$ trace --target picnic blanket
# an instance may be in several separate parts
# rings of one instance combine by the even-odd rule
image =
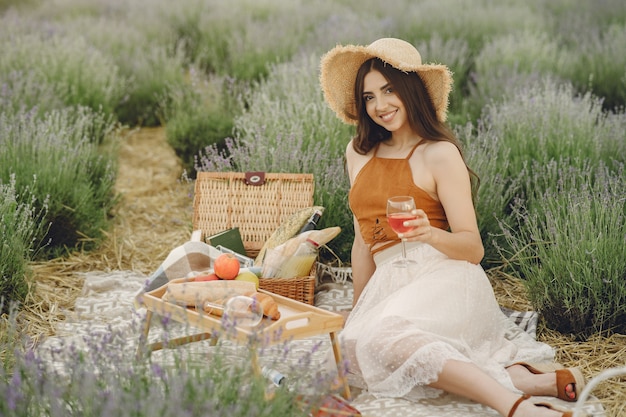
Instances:
[[[139,330],[145,317],[145,309],[136,307],[135,298],[137,294],[160,282],[167,282],[173,275],[186,274],[195,268],[205,266],[206,257],[211,255],[200,245],[185,245],[175,249],[154,274],[148,276],[132,271],[96,271],[84,273],[83,293],[76,301],[74,312],[68,312],[66,321],[57,325],[57,335],[47,339],[39,349],[57,352],[48,358],[60,373],[67,364],[58,357],[59,347],[71,345],[78,349],[89,349],[89,339],[95,335],[114,332],[117,338],[123,339],[120,344],[130,360],[134,359],[139,340]],[[454,395],[445,394],[435,399],[423,400],[417,403],[399,398],[376,398],[367,392],[354,389],[352,405],[365,416],[372,417],[402,416],[409,417],[479,417],[499,416],[494,410]],[[278,364],[272,357],[272,350],[265,351],[260,358],[261,362],[270,363],[289,378],[288,372],[305,356],[309,359],[313,369],[328,365],[328,354],[331,348],[328,337],[318,336],[289,342],[289,358]],[[315,306],[337,312],[350,310],[352,303],[352,285],[350,280],[335,281],[326,279],[319,282],[316,289]],[[504,309],[505,314],[518,325],[517,330],[535,335],[538,318],[536,312],[523,312]],[[162,329],[155,323],[150,332],[151,341],[185,334],[188,328],[170,323],[168,329]],[[215,348],[206,342],[185,345],[188,361],[197,358],[199,364],[206,361],[208,352]],[[242,355],[242,346],[224,344],[219,351],[235,360]],[[605,417],[602,407],[597,401],[589,401],[584,409],[593,417]],[[157,351],[152,354],[153,361],[173,361],[164,351]],[[540,398],[565,406],[572,406],[558,399]],[[514,332],[506,337],[515,338]]]
[[[142,291],[148,292],[160,287],[168,282],[169,280],[186,277],[191,273],[209,269],[214,259],[221,253],[215,248],[201,241],[188,241],[172,250],[163,262],[153,274],[148,278]]]

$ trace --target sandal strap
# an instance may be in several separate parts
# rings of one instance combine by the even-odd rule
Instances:
[[[568,369],[556,370],[556,383],[558,391],[557,397],[565,401],[571,402],[575,402],[585,386],[585,380],[581,371],[577,368],[566,368]],[[574,389],[574,397],[572,398],[567,395],[566,388],[568,384],[572,384]]]
[[[531,396],[528,394],[523,394],[513,405],[510,410],[508,414],[508,417],[513,417],[518,407],[521,403],[522,402],[530,398]]]

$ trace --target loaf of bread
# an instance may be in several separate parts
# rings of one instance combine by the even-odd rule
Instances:
[[[256,292],[251,295],[261,307],[263,312],[263,315],[273,320],[278,320],[280,317],[280,312],[278,308],[278,305],[271,295]],[[204,302],[203,309],[205,313],[214,315],[220,317],[224,314],[224,306],[229,299],[221,299],[219,300],[214,300],[210,302]]]
[[[234,296],[240,295],[251,296],[256,293],[256,287],[254,283],[246,281],[230,280],[216,280],[214,281],[191,281],[172,283],[168,284],[166,291],[162,297],[163,300],[174,304],[202,309],[207,302],[215,304],[223,304],[224,300]]]
[[[170,283],[162,297],[162,300],[186,307],[193,307],[206,313],[222,317],[224,304],[232,297],[241,295],[250,297],[255,299],[262,308],[264,316],[277,321],[280,317],[280,313],[277,302],[268,294],[257,292],[255,284],[251,282],[232,280],[216,280],[214,281],[203,281],[199,282],[193,281]]]

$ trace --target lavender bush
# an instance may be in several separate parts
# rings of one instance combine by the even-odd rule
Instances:
[[[582,337],[601,331],[625,331],[619,324],[624,317],[623,300],[626,289],[621,278],[625,272],[623,263],[610,260],[624,258],[624,188],[623,184],[626,143],[623,128],[626,118],[625,113],[607,114],[602,111],[601,100],[588,93],[578,96],[571,84],[562,84],[546,79],[539,86],[520,88],[512,99],[487,106],[480,135],[487,131],[498,139],[491,150],[499,161],[507,161],[498,171],[505,175],[510,198],[512,189],[515,195],[493,216],[500,224],[501,233],[493,240],[502,258],[523,278],[534,307],[544,315],[550,327]]]
[[[28,189],[35,177],[37,181],[31,186],[32,194],[37,198],[32,202],[39,211],[47,200],[47,211],[41,222],[47,226],[45,236],[38,236],[37,241],[47,245],[43,253],[53,254],[75,246],[85,236],[90,237],[92,246],[106,229],[108,212],[115,203],[113,192],[116,165],[111,155],[106,153],[99,143],[114,129],[111,120],[102,114],[92,112],[89,108],[67,109],[60,111],[50,111],[43,119],[37,119],[34,112],[21,112],[14,115],[0,114],[0,183],[8,183],[10,178],[14,178],[21,204],[26,196],[20,191]]]
[[[242,80],[257,80],[263,78],[268,72],[267,64],[288,60],[304,40],[306,35],[314,25],[322,8],[316,3],[285,1],[248,1],[226,2],[210,1],[190,2],[182,7],[161,4],[169,15],[168,23],[172,28],[177,44],[181,46],[188,61],[207,72],[230,76]]]
[[[517,91],[523,88],[531,88],[539,83],[545,78],[559,79],[558,75],[563,73],[569,64],[569,56],[560,46],[557,40],[552,38],[545,32],[536,30],[532,32],[527,31],[499,36],[486,43],[475,58],[471,76],[472,81],[468,86],[470,93],[467,98],[470,114],[473,120],[480,116],[483,109],[487,104],[498,106],[502,101],[511,99]]]
[[[0,85],[2,85],[2,97],[3,111],[19,108],[29,110],[37,106],[41,115],[46,111],[59,108],[58,103],[62,106],[73,106],[80,105],[112,115],[115,107],[122,99],[124,83],[120,80],[118,69],[109,57],[91,46],[81,36],[64,36],[41,30],[31,33],[24,33],[20,19],[12,20],[3,17],[3,24],[8,25],[0,33],[0,48],[3,52],[3,58],[0,62]],[[30,85],[36,87],[31,90]]]
[[[103,13],[86,13],[67,21],[67,16],[57,16],[55,20],[50,20],[50,16],[56,16],[58,10],[52,11],[44,17],[29,20],[23,17],[5,17],[5,21],[15,27],[13,34],[22,32],[42,39],[32,48],[43,48],[46,52],[40,60],[50,63],[58,58],[59,74],[70,76],[69,80],[55,79],[56,74],[50,72],[43,82],[39,71],[32,71],[38,63],[18,62],[13,63],[20,75],[17,80],[27,75],[32,78],[36,74],[40,75],[34,80],[56,89],[50,95],[57,99],[48,106],[42,107],[40,97],[23,89],[17,97],[22,105],[31,101],[37,102],[41,111],[73,104],[89,105],[115,115],[120,122],[132,125],[159,125],[162,121],[159,112],[162,96],[184,86],[184,72],[182,55],[163,39],[142,31],[120,13],[104,13],[108,8],[102,3]],[[66,99],[65,86],[67,82],[73,83],[77,94]],[[90,104],[95,101],[90,95],[102,94],[101,102]],[[77,62],[82,73],[74,74],[73,62]],[[64,40],[58,48],[53,47],[56,38]],[[90,56],[96,54],[107,63],[102,63]],[[80,46],[69,45],[65,39],[71,39]],[[98,80],[105,77],[109,78],[104,86]],[[66,59],[63,54],[71,52],[72,59]],[[38,61],[35,55],[28,61]],[[80,82],[91,83],[81,87]],[[87,49],[83,52],[81,44]],[[89,65],[80,62],[86,60]],[[18,45],[13,48],[23,49]],[[81,74],[90,71],[94,73]]]
[[[254,145],[250,142],[259,142],[254,137],[257,132],[262,131],[266,138],[273,142],[270,146],[284,145],[284,137],[294,136],[302,141],[301,146],[313,153],[333,157],[342,156],[354,130],[341,122],[324,102],[318,79],[319,56],[313,55],[296,57],[291,62],[272,66],[268,78],[240,97],[240,106],[246,110],[235,119],[235,132],[247,145],[261,147],[262,143]],[[262,153],[272,165],[297,164],[296,161],[283,160],[279,157]],[[317,145],[323,146],[321,150],[314,150]]]
[[[506,1],[493,3],[487,0],[469,3],[457,0],[429,0],[420,2],[405,1],[405,7],[397,7],[392,14],[396,24],[397,38],[427,39],[434,34],[438,34],[444,39],[465,39],[473,56],[481,49],[484,42],[491,38],[506,34],[513,33],[526,29],[532,30],[541,28],[544,17],[532,9],[531,2]],[[384,7],[383,3],[378,3],[378,7]]]
[[[462,127],[457,127],[456,133],[463,146],[467,163],[480,178],[480,183],[478,189],[475,193],[475,206],[479,228],[485,249],[485,254],[482,263],[485,268],[499,266],[501,262],[501,255],[498,249],[503,243],[500,223],[504,221],[508,223],[509,215],[508,206],[520,189],[520,178],[511,178],[505,174],[509,168],[509,160],[510,149],[504,145],[502,138],[486,125],[477,129],[473,124],[469,123]],[[492,158],[492,154],[498,154],[499,158]]]
[[[582,96],[576,94],[571,84],[561,84],[545,78],[539,85],[517,89],[510,99],[503,100],[500,104],[492,103],[485,107],[482,124],[478,125],[474,133],[468,130],[470,156],[474,167],[484,180],[478,201],[478,210],[481,220],[481,231],[488,247],[488,253],[490,257],[499,253],[498,246],[507,244],[502,236],[499,221],[512,226],[510,205],[514,198],[526,198],[538,191],[528,187],[540,186],[539,191],[545,191],[547,185],[557,179],[548,176],[542,186],[523,181],[532,166],[548,165],[552,160],[567,159],[573,166],[582,168],[583,164],[612,164],[613,159],[623,162],[626,149],[623,126],[626,121],[624,113],[611,115],[603,113],[600,100],[589,93]],[[493,180],[497,188],[493,189]],[[496,255],[493,260],[498,263]]]
[[[615,129],[615,119],[602,112],[601,99],[590,94],[578,95],[570,83],[562,84],[550,79],[544,79],[536,85],[519,89],[513,97],[499,104],[491,104],[486,107],[484,119],[497,136],[501,136],[504,146],[508,153],[508,164],[507,177],[515,178],[530,161],[546,164],[552,159],[568,158],[574,163],[578,161],[588,161],[594,163],[602,161],[608,163],[613,157],[622,158],[625,145],[623,133]],[[500,160],[503,155],[496,155]],[[618,118],[625,117],[622,113]]]
[[[288,385],[278,388],[263,376],[254,373],[251,363],[250,350],[243,346],[235,349],[228,339],[228,334],[235,330],[227,328],[214,336],[221,336],[220,342],[200,356],[189,349],[182,348],[156,352],[148,359],[136,358],[133,346],[140,332],[131,328],[126,331],[109,328],[79,335],[37,348],[29,348],[14,340],[5,342],[0,351],[14,352],[10,360],[4,360],[0,369],[0,414],[22,417],[46,415],[52,417],[78,416],[83,417],[130,416],[202,416],[223,415],[245,417],[308,416],[307,407],[300,401],[305,396],[313,406],[330,390],[331,379],[316,370],[310,359],[314,352],[289,352],[289,344],[261,347],[263,356],[293,363]],[[163,324],[165,332],[163,342],[167,343],[167,333],[175,330],[165,318]],[[16,322],[10,316],[7,321],[8,331],[16,333],[11,327]]]
[[[23,6],[29,7],[33,5],[36,1],[37,0],[0,0],[0,13],[1,13],[8,9],[14,8],[25,7]]]
[[[370,7],[380,8],[380,4],[373,2],[356,8],[348,3],[342,4],[333,1],[329,2],[319,2],[315,3],[316,8],[319,12],[319,17],[316,22],[311,21],[305,41],[297,48],[301,55],[314,54],[320,55],[338,44],[356,44],[365,45],[394,31],[395,23],[388,7],[381,13],[374,12]],[[372,10],[372,13],[362,13],[365,9]]]
[[[171,95],[166,96],[161,106],[164,117],[167,121],[166,128],[167,141],[181,159],[183,167],[191,178],[195,178],[195,160],[198,153],[208,146],[214,146],[218,149],[224,149],[226,138],[232,136],[234,124],[234,118],[242,111],[237,98],[239,91],[247,87],[246,83],[240,82],[231,78],[213,76],[208,78],[195,68],[191,66],[188,77],[189,81],[184,89],[173,91]]]
[[[591,91],[597,96],[603,97],[603,107],[612,110],[618,110],[623,107],[626,102],[626,73],[624,69],[626,65],[626,58],[622,52],[626,41],[626,26],[623,21],[618,24],[613,24],[606,27],[599,27],[585,32],[585,36],[581,36],[574,53],[575,57],[568,68],[564,73],[577,87],[581,91]],[[621,3],[621,10],[626,9]]]
[[[545,317],[549,327],[584,338],[594,333],[626,332],[626,247],[624,243],[626,239],[626,189],[624,163],[619,163],[610,168],[603,163],[594,164],[589,162],[575,163],[566,159],[558,159],[545,164],[533,162],[529,168],[526,188],[534,192],[527,200],[518,199],[512,207],[518,228],[502,227],[512,251],[503,255],[519,269],[534,307]]]
[[[161,110],[163,103],[170,103],[174,94],[187,88],[185,77],[186,71],[182,52],[176,49],[164,39],[143,29],[141,21],[139,27],[132,18],[115,15],[107,19],[88,16],[74,19],[69,23],[59,23],[68,32],[81,34],[91,44],[112,60],[118,70],[125,95],[115,103],[114,113],[118,121],[131,126],[157,126],[167,122]]]
[[[542,2],[541,7],[551,18],[548,22],[549,31],[572,56],[570,64],[563,73],[564,77],[569,78],[580,92],[590,91],[604,99],[603,104],[606,109],[618,110],[624,106],[625,100],[624,56],[621,52],[625,41],[626,3],[620,0],[604,0],[600,3],[579,1],[569,4],[565,2]]]
[[[32,190],[36,185],[36,179],[18,191],[15,175],[11,175],[7,182],[0,181],[0,314],[7,314],[11,302],[21,303],[25,301],[28,293],[28,261],[34,257],[34,252],[40,244],[35,239],[41,235],[45,224],[42,219],[45,215],[47,200],[35,205],[36,197],[32,194]],[[41,207],[38,211],[35,206]]]

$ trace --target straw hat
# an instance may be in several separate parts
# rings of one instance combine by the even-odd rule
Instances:
[[[416,72],[422,80],[433,102],[438,120],[443,122],[447,119],[448,96],[452,87],[452,74],[447,66],[438,64],[422,64],[421,56],[413,45],[403,40],[392,38],[382,38],[372,43],[368,46],[359,46],[353,45],[337,46],[324,55],[321,60],[321,71],[320,80],[325,99],[340,119],[349,124],[356,125],[356,108],[354,100],[354,84],[359,67],[366,61],[372,58],[377,57],[399,70],[406,72]]]

